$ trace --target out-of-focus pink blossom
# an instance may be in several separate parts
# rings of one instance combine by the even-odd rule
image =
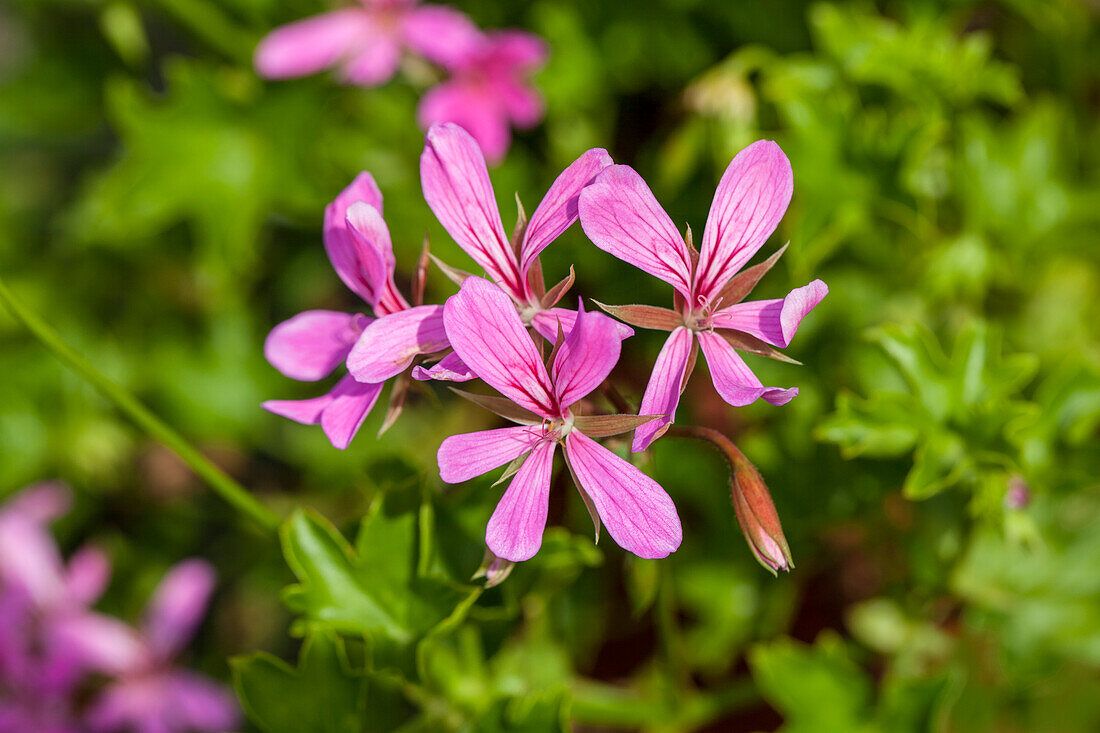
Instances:
[[[613,163],[604,149],[591,149],[584,153],[558,176],[513,243],[505,231],[482,151],[468,132],[455,123],[436,124],[429,130],[421,160],[422,187],[426,201],[442,225],[463,250],[507,293],[524,322],[550,341],[556,338],[559,319],[565,332],[572,327],[575,311],[553,306],[568,288],[546,291],[539,264],[539,254],[577,220],[578,195],[599,172]],[[458,358],[450,355],[430,369],[415,368],[414,378],[462,381],[475,377]],[[633,330],[621,324],[618,331],[623,339],[632,335]]]
[[[444,319],[451,344],[465,365],[519,408],[518,426],[452,436],[443,441],[437,454],[441,477],[447,483],[463,482],[518,459],[522,462],[487,525],[486,544],[495,557],[514,562],[529,559],[539,550],[546,521],[553,458],[557,445],[561,443],[579,489],[620,546],[644,558],[663,558],[679,547],[683,531],[671,498],[653,479],[582,432],[583,420],[569,408],[601,384],[619,359],[621,342],[615,321],[599,313],[585,313],[581,306],[548,371],[509,296],[493,283],[478,277],[469,277],[445,306]]]
[[[639,413],[665,416],[636,429],[633,450],[642,451],[671,425],[698,346],[702,347],[716,391],[730,405],[743,406],[762,398],[775,405],[786,404],[799,390],[765,387],[737,353],[737,349],[777,356],[772,347],[787,347],[804,316],[824,298],[829,288],[818,279],[778,300],[740,302],[773,262],[737,274],[773,233],[791,200],[794,179],[789,161],[775,142],[758,140],[734,157],[717,187],[698,253],[680,234],[639,174],[624,164],[608,167],[580,195],[579,211],[583,230],[598,247],[673,285],[676,291],[675,312],[646,306],[626,306],[608,310],[636,325],[672,331],[656,361]]]
[[[198,732],[221,733],[234,729],[238,722],[239,712],[233,696],[222,686],[200,675],[172,666],[173,661],[192,637],[205,612],[215,581],[214,571],[205,561],[187,560],[175,566],[161,582],[148,605],[140,628],[132,634],[133,653],[122,668],[113,671],[114,680],[107,685],[85,715],[86,726],[97,733],[181,733]]]
[[[544,104],[541,95],[529,82],[529,77],[545,63],[549,53],[545,42],[537,36],[519,31],[498,31],[485,34],[475,43],[468,44],[445,65],[451,73],[451,77],[428,91],[420,101],[417,114],[422,127],[427,128],[434,124],[448,122],[458,123],[476,139],[487,157],[494,162],[500,162],[511,144],[511,127],[524,128],[534,126],[544,115]]]
[[[462,64],[483,42],[479,29],[463,14],[451,8],[439,5],[419,5],[417,0],[362,0],[358,6],[342,8],[277,28],[262,40],[255,52],[254,65],[260,75],[273,80],[305,76],[333,67],[339,67],[341,76],[346,82],[363,86],[374,86],[388,81],[397,70],[402,51],[406,49],[442,65]]]
[[[325,378],[357,348],[368,357],[355,363],[362,368],[360,374],[343,376],[326,395],[306,400],[273,400],[263,403],[264,409],[304,424],[320,424],[332,445],[345,450],[378,399],[386,380],[404,371],[416,355],[447,348],[440,305],[410,306],[394,285],[395,261],[389,231],[382,217],[382,195],[370,173],[361,173],[324,211],[324,243],[334,269],[345,284],[371,306],[377,318],[326,310],[306,311],[276,326],[268,335],[264,347],[266,359],[284,375],[304,382]]]

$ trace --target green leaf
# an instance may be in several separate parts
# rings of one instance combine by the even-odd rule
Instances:
[[[249,719],[266,733],[361,733],[365,730],[364,721],[365,678],[362,674],[351,670],[342,641],[332,633],[317,631],[308,636],[301,649],[297,669],[270,654],[260,653],[231,659],[235,688]]]
[[[289,608],[302,616],[298,626],[320,624],[344,633],[362,634],[404,646],[414,641],[453,613],[472,592],[434,577],[423,577],[416,571],[421,550],[418,512],[407,512],[390,515],[379,496],[362,523],[354,550],[327,520],[312,512],[298,511],[287,520],[281,532],[284,554],[299,583],[285,590],[284,599]]]

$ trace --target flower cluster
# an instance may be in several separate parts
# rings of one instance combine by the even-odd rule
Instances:
[[[0,506],[0,733],[165,733],[199,731],[218,733],[235,728],[239,711],[230,693],[209,679],[173,666],[173,660],[189,641],[201,619],[214,584],[214,571],[202,560],[187,560],[171,569],[156,590],[137,629],[90,609],[105,589],[111,573],[108,558],[95,547],[81,548],[65,563],[47,527],[50,521],[64,513],[71,499],[66,488],[56,484],[42,484],[25,490]]]
[[[343,81],[369,88],[389,81],[398,70],[403,52],[437,65],[447,76],[423,95],[416,113],[422,127],[446,121],[459,123],[474,136],[490,159],[501,160],[511,143],[511,127],[525,128],[536,124],[543,117],[543,100],[526,79],[544,64],[549,53],[542,39],[522,31],[482,31],[466,15],[443,5],[420,5],[417,0],[360,0],[360,6],[343,8],[280,27],[264,38],[256,49],[254,62],[257,73],[272,80],[305,76],[336,66]]]
[[[680,545],[682,530],[674,505],[665,490],[634,465],[594,440],[634,431],[633,451],[642,451],[668,430],[701,346],[717,392],[729,405],[744,406],[760,398],[778,406],[791,400],[798,390],[764,386],[738,354],[739,350],[779,358],[805,316],[828,292],[819,279],[777,300],[741,302],[783,251],[760,264],[741,270],[775,230],[792,196],[791,164],[774,142],[758,141],[733,158],[718,187],[698,252],[689,233],[682,238],[641,177],[628,166],[615,165],[605,150],[588,150],[560,174],[529,219],[521,212],[512,236],[506,235],[482,151],[462,126],[448,122],[431,127],[420,163],[424,199],[445,229],[488,277],[475,276],[435,261],[460,288],[444,305],[422,305],[427,248],[413,277],[413,307],[393,287],[394,254],[381,212],[382,198],[370,174],[362,173],[326,210],[324,235],[327,252],[340,278],[372,308],[376,317],[311,310],[276,326],[266,341],[266,357],[284,374],[299,379],[320,380],[344,361],[348,372],[325,397],[264,403],[267,409],[306,424],[321,424],[333,445],[345,449],[379,396],[384,381],[397,379],[384,430],[399,413],[409,379],[461,382],[479,378],[501,396],[458,393],[517,425],[448,437],[438,449],[438,465],[443,482],[458,483],[506,465],[510,483],[487,525],[486,544],[494,557],[510,563],[528,559],[538,552],[546,522],[553,458],[558,446],[598,529],[604,524],[617,544],[643,558],[665,557]],[[539,254],[578,219],[588,237],[600,248],[674,285],[674,309],[645,305],[599,306],[611,315],[558,305],[574,283],[574,272],[547,289]],[[634,334],[631,325],[671,332],[653,368],[638,414],[596,415],[589,395],[603,386],[620,358],[622,341]],[[759,476],[749,492],[734,481],[734,506],[755,554],[773,569],[789,567],[789,553]],[[751,465],[741,456],[733,464],[736,476],[749,477]]]

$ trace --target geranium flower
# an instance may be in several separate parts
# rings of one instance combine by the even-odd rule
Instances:
[[[368,376],[359,381],[350,374],[342,378],[328,394],[307,400],[273,400],[263,403],[264,409],[304,424],[320,424],[333,446],[345,450],[372,409],[386,380],[403,372],[417,354],[435,352],[447,346],[442,319],[442,305],[410,305],[397,290],[393,279],[395,263],[389,232],[381,214],[382,196],[370,173],[363,172],[326,209],[324,219],[324,244],[334,268],[343,282],[373,308],[377,320],[361,314],[321,310],[306,311],[276,326],[266,339],[264,349],[267,360],[284,375],[302,381],[314,381],[324,378],[346,359],[358,342],[366,344],[372,359]],[[399,412],[404,390],[396,387],[384,430]],[[420,301],[421,286],[416,284],[414,301]]]
[[[621,343],[615,322],[599,313],[586,314],[581,307],[566,337],[559,343],[549,372],[509,297],[497,286],[481,278],[471,276],[445,305],[444,320],[454,351],[478,376],[508,399],[500,413],[519,426],[452,436],[444,440],[437,454],[441,477],[447,483],[462,482],[519,459],[513,478],[487,525],[486,543],[493,555],[513,562],[529,559],[539,550],[546,521],[553,455],[561,443],[579,491],[619,545],[643,558],[663,558],[678,548],[683,533],[672,499],[651,477],[594,441],[586,431],[598,437],[613,433],[599,430],[609,418],[578,416],[569,408],[601,384],[619,359]]]
[[[511,127],[524,128],[533,126],[544,116],[543,98],[526,79],[545,63],[548,53],[546,43],[535,35],[519,31],[498,31],[480,36],[477,42],[467,44],[443,64],[453,75],[427,92],[421,100],[417,112],[419,122],[425,129],[436,123],[457,122],[474,137],[490,160],[500,162],[511,144]]]
[[[788,159],[773,141],[757,141],[734,157],[719,183],[705,227],[700,253],[679,233],[644,181],[632,168],[620,164],[608,168],[581,192],[579,207],[583,231],[598,247],[673,285],[676,290],[675,310],[645,306],[607,307],[608,311],[634,325],[672,331],[653,368],[639,412],[664,416],[637,429],[632,450],[643,451],[673,423],[680,396],[695,363],[696,343],[703,349],[717,393],[730,405],[743,406],[762,398],[775,405],[786,404],[799,390],[765,387],[737,353],[737,349],[785,359],[774,347],[787,347],[803,317],[825,297],[829,288],[818,279],[778,300],[740,302],[781,255],[737,274],[772,234],[790,202],[794,179]]]
[[[172,666],[173,660],[192,637],[204,614],[215,580],[214,570],[203,560],[189,560],[180,563],[170,570],[154,592],[139,630],[132,634],[131,644],[126,654],[117,656],[112,672],[116,677],[103,690],[85,714],[86,726],[96,733],[179,733],[198,732],[220,733],[234,729],[238,723],[239,715],[235,699],[228,690],[208,678]]]
[[[416,0],[362,0],[359,6],[339,9],[277,28],[262,40],[255,52],[254,65],[260,75],[273,80],[305,76],[339,65],[341,78],[350,83],[365,86],[374,86],[390,80],[398,66],[402,50],[406,48],[440,65],[460,64],[482,40],[480,31],[465,15],[449,7],[434,5],[419,6]]]
[[[529,219],[520,221],[511,240],[506,236],[485,161],[477,142],[458,124],[436,124],[429,130],[421,160],[422,187],[426,201],[442,225],[463,250],[508,294],[523,321],[552,342],[556,336],[559,318],[565,331],[571,328],[576,312],[554,306],[572,284],[571,276],[546,291],[538,255],[577,220],[578,193],[600,172],[613,162],[604,149],[589,149],[559,175]],[[414,377],[420,379],[432,378],[459,381],[475,377],[456,356],[451,355],[431,369],[415,368]],[[619,324],[620,338],[630,337],[634,330]],[[356,374],[356,370],[349,359],[349,368]]]

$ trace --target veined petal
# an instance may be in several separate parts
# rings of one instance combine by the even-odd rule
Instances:
[[[372,253],[366,266],[361,260],[358,248],[348,232],[347,221],[347,211],[352,204],[361,201],[382,212],[382,194],[370,173],[362,171],[326,208],[324,214],[323,237],[326,251],[335,270],[347,287],[370,304],[378,298],[377,273],[388,269],[392,271],[394,260],[392,250],[383,253],[383,267],[379,267]],[[387,232],[386,241],[390,241]]]
[[[440,5],[425,5],[408,10],[402,18],[402,28],[407,44],[415,51],[429,60],[450,70],[460,65],[484,39],[482,32],[466,15],[452,8]]]
[[[489,521],[486,530],[486,545],[498,557],[515,562],[526,560],[534,556],[540,548],[547,517],[553,458],[556,446],[555,442],[547,440],[540,443],[533,449],[510,483]]]
[[[505,465],[532,448],[543,438],[544,433],[540,427],[523,425],[450,436],[443,441],[437,453],[437,459],[441,480],[451,484],[463,482]]]
[[[423,305],[400,311],[381,317],[367,326],[349,354],[347,361],[348,370],[359,381],[371,383],[382,382],[402,372],[409,366],[416,355],[441,350],[448,345],[443,319],[443,305]]]
[[[427,134],[427,143],[421,158],[421,173],[423,192],[428,205],[444,227],[460,246],[496,281],[519,296],[523,290],[518,271],[518,264],[504,230],[483,155],[473,137],[457,123],[434,124]]]
[[[346,449],[372,409],[382,390],[384,383],[360,383],[350,375],[345,375],[329,394],[331,401],[322,412],[319,421],[326,436],[334,447],[342,450]]]
[[[799,393],[797,388],[784,389],[763,387],[761,382],[727,341],[720,336],[708,331],[704,331],[697,334],[711,373],[713,383],[720,396],[729,404],[736,407],[745,406],[761,398],[774,405],[784,405]]]
[[[393,282],[395,262],[389,230],[379,210],[364,202],[355,202],[348,207],[346,217],[347,232],[357,254],[364,282],[369,285],[371,297],[368,301],[379,315],[384,315],[408,308],[408,304],[398,292]]]
[[[572,330],[577,315],[576,311],[558,307],[537,311],[532,318],[531,324],[535,331],[553,344],[556,340],[559,320],[564,334]],[[634,330],[629,325],[613,320],[619,340],[624,340],[634,335]]]
[[[685,242],[642,178],[628,165],[612,165],[599,174],[593,183],[580,191],[579,216],[585,233],[597,247],[671,284],[685,297],[691,298],[691,273],[690,256]]]
[[[439,381],[464,382],[476,379],[477,375],[466,365],[456,353],[452,352],[435,364],[426,369],[419,365],[414,367],[411,376],[419,381],[427,381],[434,380]]]
[[[254,65],[258,74],[269,79],[285,79],[313,74],[328,68],[347,56],[370,23],[369,15],[359,8],[346,8],[325,13],[277,28],[266,36],[257,47],[254,57]]]
[[[197,558],[178,563],[166,574],[157,587],[146,609],[143,624],[144,634],[153,650],[164,659],[171,658],[183,648],[191,638],[203,617],[216,580],[215,571],[209,563]]]
[[[695,347],[692,332],[685,327],[678,327],[668,337],[655,363],[639,409],[639,415],[664,415],[636,428],[632,448],[633,453],[643,451],[655,440],[662,435],[673,422],[682,390],[684,375],[691,352]]]
[[[529,220],[520,249],[521,253],[520,270],[522,276],[526,279],[527,272],[536,257],[553,241],[578,219],[579,196],[582,189],[593,181],[599,172],[614,163],[605,149],[594,148],[585,152],[558,176]]]
[[[818,279],[805,286],[792,290],[784,299],[742,302],[718,311],[712,316],[711,323],[716,328],[727,328],[748,333],[774,346],[786,347],[794,336],[802,320],[828,294],[828,287],[822,280]]]
[[[327,376],[344,360],[368,320],[365,316],[326,310],[313,310],[301,313],[277,325],[269,334],[264,343],[264,354],[269,363],[285,376],[302,381],[316,381]]]
[[[761,140],[750,145],[738,153],[727,168],[717,187],[703,235],[695,286],[695,291],[699,298],[709,300],[760,248],[774,231],[789,205],[793,190],[793,175],[790,163],[778,145],[771,141]]]
[[[262,403],[261,407],[269,412],[305,425],[312,425],[319,424],[323,412],[332,402],[333,398],[330,393],[318,397],[301,400],[269,400]]]
[[[582,301],[573,326],[555,356],[551,372],[552,379],[560,406],[566,407],[576,402],[597,388],[611,372],[620,357],[621,343],[615,321],[601,313],[584,311]]]
[[[512,302],[500,288],[479,277],[469,277],[464,282],[459,293],[451,297],[444,306],[444,319],[447,335],[456,353],[481,379],[520,406],[547,418],[558,416],[550,380],[538,351],[526,330]]]
[[[574,429],[566,438],[565,449],[576,478],[591,499],[602,521],[615,541],[623,548],[643,558],[664,558],[678,548],[682,539],[682,527],[672,500],[659,484],[634,466],[578,431]]]

